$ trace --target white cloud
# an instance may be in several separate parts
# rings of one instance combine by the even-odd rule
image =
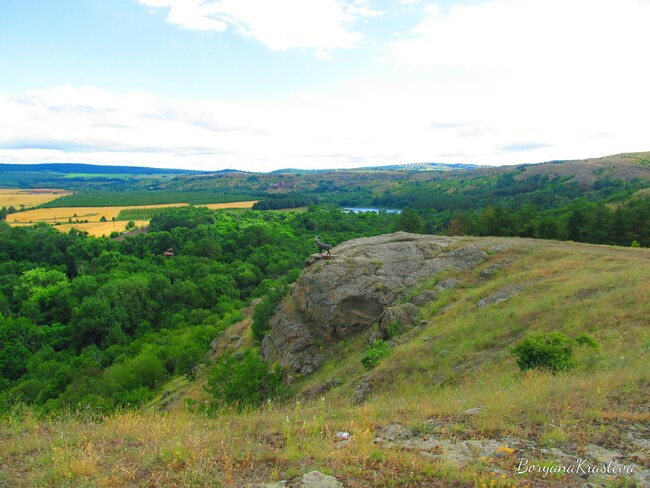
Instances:
[[[363,38],[362,34],[348,30],[345,25],[363,18],[376,16],[382,13],[373,9],[363,0],[183,0],[135,0],[143,5],[155,8],[163,8],[168,10],[167,21],[187,29],[224,31],[228,27],[235,29],[240,35],[257,39],[272,50],[281,50],[295,48],[306,48],[315,49],[323,58],[330,50],[341,49],[349,49],[357,45]]]
[[[430,161],[487,164],[516,164],[648,150],[650,65],[646,61],[646,26],[650,17],[650,3],[638,0],[495,0],[458,6],[444,11],[429,5],[424,19],[412,32],[387,47],[384,76],[368,75],[313,93],[303,93],[265,103],[167,99],[140,92],[120,96],[95,87],[63,86],[19,96],[0,96],[0,162],[68,161],[214,169],[230,167],[263,171],[286,167],[323,168]],[[293,26],[297,18],[277,18],[269,9],[253,12],[251,0],[192,3],[212,8],[229,9],[227,13],[205,10],[202,15],[264,41],[277,50],[300,45],[313,48],[317,56],[328,57],[335,47],[352,46],[356,40],[344,36],[333,42],[324,33],[333,26],[344,30],[348,16],[360,15],[356,9],[346,10],[342,3],[320,2],[332,6],[330,21],[317,36]],[[139,0],[152,8],[178,6],[181,0]],[[349,2],[345,6],[369,7],[368,1]],[[310,16],[298,8],[296,16]]]
[[[485,162],[513,161],[517,156],[528,163],[533,156],[542,159],[576,157],[648,149],[645,134],[650,130],[650,124],[645,117],[650,107],[647,85],[650,75],[650,66],[645,60],[647,53],[646,27],[650,21],[650,2],[637,0],[494,0],[479,4],[456,5],[447,11],[430,4],[426,10],[426,18],[414,28],[408,39],[395,42],[390,46],[387,60],[423,82],[420,91],[422,109],[434,114],[438,121],[470,120],[490,129],[491,135],[464,137],[465,153],[483,154]],[[526,153],[511,154],[501,148],[530,147]],[[611,134],[609,138],[592,137],[603,132]]]
[[[392,51],[395,61],[413,68],[448,67],[484,67],[504,69],[566,70],[585,74],[585,68],[606,68],[624,69],[640,62],[647,49],[645,29],[650,18],[650,2],[639,0],[494,0],[482,4],[468,5],[459,4],[446,11],[432,4],[426,7],[426,19],[413,29],[413,38],[392,45]]]

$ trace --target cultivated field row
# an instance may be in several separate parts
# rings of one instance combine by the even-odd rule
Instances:
[[[120,232],[124,231],[129,219],[133,221],[137,228],[149,224],[149,219],[135,218],[122,219],[124,215],[153,215],[162,209],[177,207],[188,206],[188,203],[167,204],[140,206],[71,207],[42,208],[20,212],[8,215],[6,219],[11,226],[30,225],[40,222],[51,224],[57,229],[63,232],[67,232],[72,228],[86,232],[94,236],[110,235],[113,231]],[[251,208],[256,201],[248,201],[246,202],[237,202],[199,205],[212,209],[224,209],[231,208],[244,209]]]

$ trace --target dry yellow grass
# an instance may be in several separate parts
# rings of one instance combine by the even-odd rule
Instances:
[[[37,206],[56,199],[71,193],[64,190],[56,189],[40,189],[36,190],[14,189],[0,189],[0,207],[8,207],[12,206],[16,208],[23,206],[27,208]]]

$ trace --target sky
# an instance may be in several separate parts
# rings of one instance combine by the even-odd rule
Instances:
[[[650,0],[0,0],[0,163],[41,163],[62,162],[214,170],[270,171],[282,168],[324,169],[428,162],[502,165],[585,158],[650,150],[650,42]]]

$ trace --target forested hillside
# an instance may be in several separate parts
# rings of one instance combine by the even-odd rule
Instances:
[[[119,407],[139,405],[150,399],[161,384],[174,375],[194,376],[213,338],[240,316],[240,310],[255,297],[265,297],[298,277],[305,257],[315,250],[313,239],[315,232],[335,244],[352,237],[378,234],[398,226],[398,216],[384,213],[356,214],[318,208],[300,214],[214,211],[203,208],[186,207],[153,218],[149,232],[117,241],[104,238],[93,238],[74,230],[65,235],[44,224],[19,229],[0,224],[0,411],[23,401],[49,411],[84,405],[104,411]]]

